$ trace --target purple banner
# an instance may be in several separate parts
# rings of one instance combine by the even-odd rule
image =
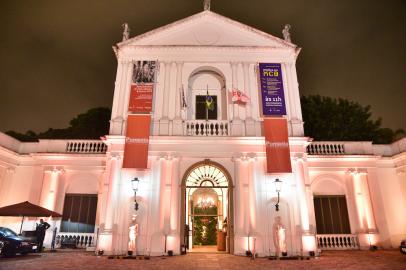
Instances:
[[[262,116],[277,116],[286,115],[284,92],[281,65],[282,64],[276,63],[259,63],[260,81],[262,108]]]

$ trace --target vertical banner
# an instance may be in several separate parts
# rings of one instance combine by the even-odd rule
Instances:
[[[155,61],[136,61],[133,65],[133,70],[130,97],[128,107],[128,112],[126,136],[125,142],[124,153],[123,168],[148,169],[148,153],[151,117],[153,97],[153,91],[154,87],[157,62]]]
[[[281,64],[277,63],[259,63],[259,74],[260,86],[262,109],[262,116],[279,116],[286,115],[285,99],[284,94],[283,82],[282,75]]]
[[[289,144],[288,137],[288,133],[287,120],[283,118],[265,118],[264,121],[265,141],[267,162],[267,173],[291,173],[292,171],[291,166]]]
[[[153,85],[154,84],[133,84],[132,86],[131,84],[131,89],[129,105],[128,111],[132,112],[133,113],[150,113],[152,110]]]
[[[151,117],[150,115],[128,115],[127,123],[127,127],[124,152],[123,168],[147,169],[148,161],[149,134],[150,129]]]
[[[130,98],[128,107],[128,111],[135,113],[151,113],[152,109],[153,90],[154,86],[156,69],[156,61],[136,61],[133,66],[133,71]]]

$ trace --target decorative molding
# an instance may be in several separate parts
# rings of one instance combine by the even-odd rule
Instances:
[[[179,26],[186,23],[196,21],[202,18],[206,17],[210,17],[223,23],[228,24],[234,26],[238,28],[242,31],[246,31],[259,36],[268,40],[276,43],[284,48],[293,49],[297,52],[298,47],[295,45],[282,39],[242,23],[221,15],[208,10],[206,10],[201,12],[171,23],[160,27],[124,41],[117,44],[119,48],[132,45],[132,43],[154,36],[169,30],[174,29]]]

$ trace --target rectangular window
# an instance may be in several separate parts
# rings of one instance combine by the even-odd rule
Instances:
[[[66,194],[65,197],[61,227],[60,231],[63,232],[86,233],[93,233],[94,231],[96,215],[97,205],[97,194]]]
[[[196,120],[217,120],[217,96],[210,96],[212,99],[213,105],[213,109],[211,110],[207,108],[206,103],[206,95],[197,95],[196,98]]]
[[[345,196],[341,195],[334,195],[330,196],[314,196],[314,203],[316,222],[317,234],[350,234],[351,232],[350,227],[347,207],[346,200]]]

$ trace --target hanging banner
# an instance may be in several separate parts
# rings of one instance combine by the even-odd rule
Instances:
[[[132,86],[131,84],[131,89],[129,105],[128,111],[135,113],[150,113],[152,110],[153,85],[154,84],[133,84]]]
[[[147,169],[148,161],[148,157],[149,137],[150,131],[151,115],[128,115],[124,154],[123,164],[123,168]]]
[[[261,94],[262,112],[262,116],[279,116],[286,115],[286,111],[284,93],[281,64],[276,63],[259,63],[260,90]]]
[[[157,62],[155,61],[136,61],[133,66],[133,70],[130,97],[128,108],[128,111],[134,113],[150,113],[152,110],[152,105],[153,93],[155,78]]]
[[[287,120],[283,118],[265,118],[264,121],[265,143],[266,147],[267,169],[267,173],[288,173],[292,172],[291,166],[289,145],[288,136]]]

